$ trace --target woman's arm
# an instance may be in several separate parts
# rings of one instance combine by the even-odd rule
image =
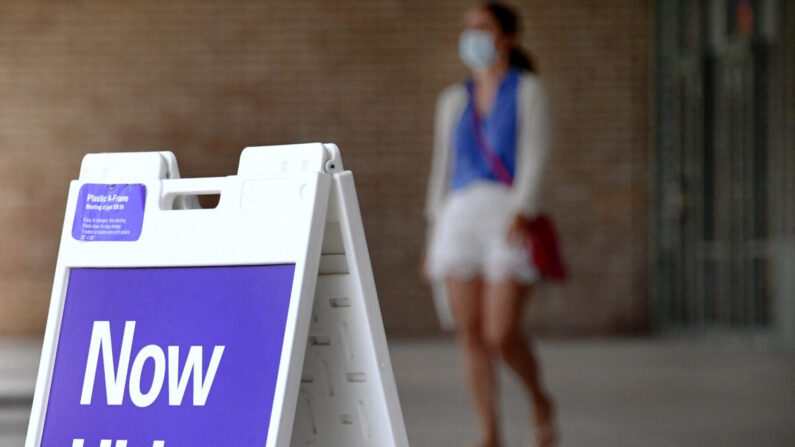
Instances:
[[[525,217],[532,217],[538,213],[543,170],[545,166],[550,144],[550,123],[547,96],[544,87],[535,75],[525,73],[521,80],[519,91],[517,145],[517,158],[514,185],[515,208],[517,212]]]
[[[430,227],[436,221],[441,209],[447,191],[452,161],[450,142],[454,126],[466,103],[466,89],[459,83],[445,89],[438,97],[435,113],[433,154],[428,182],[425,211],[425,215]]]

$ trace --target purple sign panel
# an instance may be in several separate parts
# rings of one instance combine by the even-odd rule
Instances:
[[[140,237],[144,215],[146,192],[145,184],[84,184],[80,189],[72,229],[72,235],[76,240],[87,241],[136,241]]]
[[[120,446],[138,447],[265,446],[273,403],[294,273],[294,264],[278,265],[162,268],[74,268],[70,273],[42,438],[41,446],[103,447]]]

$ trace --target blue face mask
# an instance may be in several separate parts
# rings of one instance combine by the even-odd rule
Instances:
[[[484,71],[491,67],[497,60],[497,51],[495,45],[494,37],[491,32],[475,29],[467,29],[461,33],[459,44],[459,55],[463,63],[471,69],[475,71]]]

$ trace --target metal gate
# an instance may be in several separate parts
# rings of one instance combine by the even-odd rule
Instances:
[[[778,255],[771,245],[780,234],[793,236],[794,168],[790,135],[792,130],[792,67],[787,65],[792,55],[791,36],[793,2],[769,0],[657,0],[656,5],[656,126],[653,162],[655,174],[653,192],[653,322],[658,330],[764,328],[771,323],[778,283],[774,273]]]

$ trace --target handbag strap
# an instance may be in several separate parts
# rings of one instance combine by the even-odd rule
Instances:
[[[512,186],[513,180],[512,175],[499,156],[490,144],[483,130],[480,117],[477,111],[473,99],[472,106],[472,112],[470,118],[474,136],[480,153],[487,163],[492,172],[498,180],[508,186]]]

